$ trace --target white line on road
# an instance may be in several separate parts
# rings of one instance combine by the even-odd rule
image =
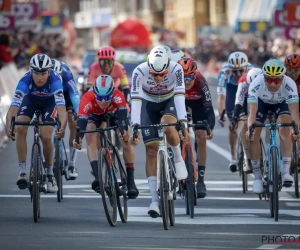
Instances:
[[[219,146],[215,143],[211,141],[207,141],[207,147],[211,149],[225,158],[229,161],[231,160],[231,154],[226,150]]]
[[[264,245],[263,245],[257,248],[258,249],[275,249],[282,246],[279,244],[266,244]]]

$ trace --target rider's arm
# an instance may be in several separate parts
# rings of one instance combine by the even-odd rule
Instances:
[[[248,129],[256,120],[256,115],[258,108],[258,94],[260,83],[258,79],[254,79],[254,81],[252,81],[249,87],[247,103],[248,105]]]
[[[127,111],[125,98],[123,94],[120,90],[116,89],[113,95],[112,102],[113,107],[116,108],[115,114],[116,116],[116,120],[123,126],[124,130],[126,130],[127,132],[129,124],[127,116]]]
[[[175,80],[174,85],[175,83],[174,94],[174,102],[177,114],[178,120],[183,121],[185,125],[187,128],[187,116],[185,104],[185,92],[184,75],[182,67],[177,67],[176,71],[175,72]]]
[[[138,67],[133,71],[132,78],[131,97],[131,125],[140,125],[141,119],[141,109],[143,96],[143,92],[142,88],[143,80],[142,70]]]
[[[97,77],[96,67],[98,67],[98,62],[94,62],[96,63],[93,63],[90,67],[89,71],[88,76],[86,87],[87,88],[91,88],[89,87],[93,86],[94,83]]]
[[[241,113],[245,97],[246,92],[248,91],[248,86],[249,86],[246,82],[238,84],[238,87],[235,100],[234,115],[235,118],[238,118],[240,113]]]
[[[89,93],[88,92],[83,95],[81,100],[79,104],[78,111],[78,116],[77,125],[80,129],[81,130],[85,130],[87,125],[88,119],[89,114],[92,109],[92,106],[88,97]],[[84,133],[80,133],[80,138],[82,138],[84,137]]]
[[[75,82],[73,76],[71,75],[67,80],[66,86],[74,109],[77,113],[78,112],[78,108],[80,100],[80,96]]]
[[[120,64],[119,71],[120,69],[120,85],[122,90],[125,97],[126,103],[130,103],[130,93],[128,77],[127,76],[126,71],[123,65]]]
[[[226,90],[226,85],[228,78],[226,74],[222,71],[221,71],[218,76],[218,86],[217,90],[218,98],[218,107],[219,117],[225,108]]]
[[[203,76],[203,78],[201,82],[200,93],[202,97],[202,100],[203,104],[207,119],[207,121],[209,125],[212,131],[215,125],[215,117],[214,110],[212,104],[210,91],[208,85],[206,81]]]

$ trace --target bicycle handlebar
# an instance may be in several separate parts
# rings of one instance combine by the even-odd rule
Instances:
[[[204,119],[203,124],[188,124],[188,127],[200,127],[205,128],[207,135],[210,136],[211,132],[210,126],[209,125],[206,119],[205,121]]]

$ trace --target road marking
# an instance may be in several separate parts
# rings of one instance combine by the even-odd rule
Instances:
[[[258,249],[275,249],[279,247],[281,247],[281,245],[277,244],[266,244],[264,245],[263,245],[257,248]]]
[[[229,161],[231,160],[231,154],[226,150],[219,146],[215,143],[211,141],[207,140],[207,147],[219,154],[225,158]]]
[[[78,152],[81,153],[79,152],[86,153],[87,153],[87,148],[82,148],[81,150],[77,150],[77,152]],[[67,148],[65,149],[68,154],[69,152],[69,148]]]
[[[281,245],[286,245],[297,244],[298,247],[300,236],[300,235],[294,235],[287,234],[280,236],[276,235],[266,236],[264,237],[268,237],[266,240],[271,241],[267,239],[271,239],[272,243],[262,245],[256,249],[278,249],[276,248],[283,246]],[[279,237],[279,241],[278,239]]]

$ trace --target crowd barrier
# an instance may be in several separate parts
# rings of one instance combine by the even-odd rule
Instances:
[[[8,136],[7,138],[5,127],[5,123],[6,115],[11,103],[14,93],[16,87],[19,80],[21,76],[24,72],[24,70],[19,71],[14,63],[10,63],[10,64],[3,66],[0,71],[0,148],[6,147],[5,146],[5,144],[8,140]]]

